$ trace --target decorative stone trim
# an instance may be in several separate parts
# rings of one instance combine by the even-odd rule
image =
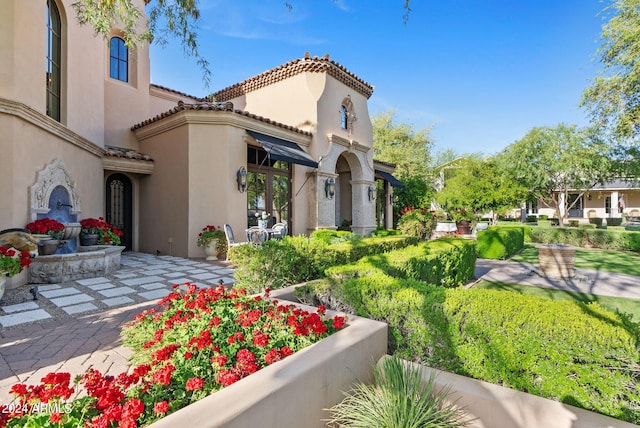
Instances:
[[[337,144],[346,147],[350,152],[359,151],[365,153],[367,152],[372,148],[352,139],[348,139],[341,136],[335,134],[329,133],[327,137],[328,142]]]
[[[37,173],[36,183],[29,188],[30,212],[32,222],[37,219],[37,214],[45,214],[49,212],[49,200],[52,192],[57,186],[61,186],[65,188],[70,198],[72,206],[70,209],[70,214],[78,215],[81,211],[80,198],[76,189],[76,183],[72,178],[64,163],[61,159],[55,159],[49,164]]]
[[[81,136],[73,132],[57,121],[33,109],[22,103],[0,97],[0,114],[7,114],[15,116],[80,148],[100,157],[104,156],[104,150],[92,142]]]
[[[154,163],[151,161],[147,161],[123,158],[105,157],[102,162],[104,170],[141,174],[152,174],[154,170]]]

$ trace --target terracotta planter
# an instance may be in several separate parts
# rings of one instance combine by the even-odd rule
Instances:
[[[543,274],[550,277],[570,278],[575,276],[574,263],[575,265],[575,254],[576,248],[570,245],[558,244],[541,244],[537,245],[540,268]]]
[[[218,252],[218,239],[213,239],[207,243],[204,247],[205,253],[207,255],[206,260],[217,260]]]
[[[60,241],[56,239],[50,239],[46,240],[43,240],[38,243],[38,252],[40,256],[52,255],[56,252],[60,245]]]
[[[457,231],[461,234],[471,234],[471,222],[467,220],[460,220],[456,222]]]
[[[99,234],[81,234],[79,235],[80,239],[80,244],[83,246],[88,246],[97,245],[99,238]]]

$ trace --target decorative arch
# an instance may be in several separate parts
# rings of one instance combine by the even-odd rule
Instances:
[[[56,188],[61,187],[65,189],[67,193],[72,206],[69,210],[70,214],[75,215],[81,213],[81,205],[79,196],[76,187],[76,183],[72,178],[64,163],[61,159],[55,159],[41,170],[37,174],[36,182],[29,188],[30,212],[31,221],[37,220],[39,214],[47,214],[50,210],[50,199],[52,194]]]

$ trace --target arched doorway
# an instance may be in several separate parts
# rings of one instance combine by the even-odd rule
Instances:
[[[112,225],[123,231],[124,234],[122,238],[121,245],[126,246],[125,251],[132,250],[133,234],[132,201],[132,184],[130,179],[126,175],[119,173],[108,176],[106,183],[106,200],[105,204],[106,212],[106,221]]]
[[[353,219],[352,210],[352,184],[351,186],[352,175],[350,166],[347,160],[342,153],[337,159],[335,173],[339,175],[336,179],[335,210],[335,225],[343,229],[352,224]]]

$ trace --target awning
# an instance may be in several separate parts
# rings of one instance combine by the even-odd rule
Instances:
[[[268,153],[271,159],[280,160],[285,162],[298,164],[316,168],[318,167],[318,163],[309,155],[305,152],[302,149],[298,144],[256,132],[247,130],[247,133],[253,137]]]
[[[375,174],[377,174],[390,183],[392,187],[397,187],[401,188],[405,185],[401,182],[391,174],[390,173],[375,169]]]

